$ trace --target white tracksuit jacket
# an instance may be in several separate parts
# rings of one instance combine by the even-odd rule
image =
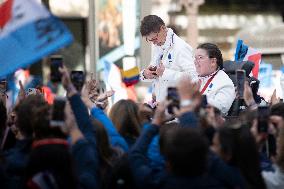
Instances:
[[[162,61],[165,67],[165,70],[162,76],[156,79],[145,79],[143,75],[143,69],[140,73],[140,81],[153,82],[153,93],[156,97],[157,102],[161,102],[166,98],[167,94],[167,88],[176,86],[179,79],[184,75],[189,75],[193,81],[197,81],[198,78],[194,62],[192,47],[179,37],[175,34],[174,34],[170,28],[168,28],[167,37],[165,44],[163,46],[159,46],[153,45],[152,52],[152,59],[150,65],[158,65],[161,60],[161,56],[163,56]]]

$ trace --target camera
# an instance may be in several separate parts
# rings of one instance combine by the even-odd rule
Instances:
[[[77,91],[81,91],[82,88],[84,84],[85,80],[85,75],[83,71],[71,71],[71,76],[70,74],[71,80],[72,82]]]
[[[55,83],[57,82],[61,82],[61,79],[62,75],[59,70],[59,67],[63,67],[63,57],[59,55],[54,55],[50,57],[50,77],[51,81]]]
[[[179,109],[180,105],[180,99],[176,88],[174,87],[168,87],[167,92],[167,100],[171,100],[172,101],[170,105],[168,107],[168,112],[169,114],[173,114],[174,112],[173,113],[173,108],[175,107]]]

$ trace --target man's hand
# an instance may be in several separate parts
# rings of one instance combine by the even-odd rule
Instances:
[[[163,65],[162,61],[161,61],[156,70],[156,75],[159,77],[161,77],[163,74],[165,70],[165,66]]]
[[[145,70],[144,68],[143,75],[145,79],[153,79],[157,78],[156,70],[157,68],[151,65],[149,65]]]

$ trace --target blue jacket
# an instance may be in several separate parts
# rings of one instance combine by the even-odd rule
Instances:
[[[98,173],[97,160],[98,158],[96,153],[93,149],[89,142],[85,139],[82,139],[78,141],[72,146],[72,154],[75,161],[76,169],[79,180],[80,189],[94,189],[99,188],[98,177],[99,179]]]
[[[127,152],[129,148],[127,143],[123,137],[119,134],[111,120],[110,120],[104,112],[104,111],[96,107],[93,107],[91,110],[91,115],[98,120],[103,124],[106,130],[110,140],[110,142],[113,147],[117,147],[121,148],[124,152]]]
[[[9,189],[10,188],[16,189],[17,188],[21,188],[25,185],[23,177],[24,177],[25,171],[29,157],[30,151],[31,149],[32,139],[30,138],[22,140],[17,140],[15,146],[2,154],[4,157],[3,169],[5,173],[5,179],[6,183],[5,184],[5,188]]]
[[[77,94],[69,98],[69,101],[75,117],[76,119],[77,124],[79,128],[85,137],[91,144],[95,152],[96,151],[97,151],[95,135],[95,129],[90,119],[87,108],[81,99],[81,97]]]
[[[79,140],[72,148],[72,153],[76,161],[77,171],[78,171],[80,187],[83,188],[99,188],[99,160],[97,147],[96,142],[95,133],[95,129],[90,119],[87,108],[83,102],[78,94],[72,96],[69,100],[79,128],[83,134],[85,138],[84,140]]]

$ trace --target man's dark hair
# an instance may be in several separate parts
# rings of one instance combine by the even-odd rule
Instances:
[[[49,125],[49,115],[50,107],[46,101],[45,101],[43,96],[41,95],[35,94],[37,95],[30,95],[25,99],[17,106],[16,106],[15,110],[17,117],[16,122],[16,126],[21,132],[21,133],[27,137],[32,137],[34,130],[38,130],[40,126],[41,127],[48,127]]]
[[[271,117],[273,115],[281,116],[284,120],[284,104],[283,102],[279,102],[281,103],[278,103],[272,106],[271,109],[270,113]]]
[[[221,153],[231,158],[227,160],[228,164],[239,169],[245,180],[248,188],[265,188],[265,184],[263,179],[261,175],[261,171],[259,159],[259,155],[257,147],[256,142],[250,130],[249,126],[244,124],[237,120],[233,120],[225,122],[223,127],[219,128],[217,132],[218,132],[219,140],[221,148]],[[229,128],[233,126],[235,128]]]
[[[165,144],[163,148],[163,153],[170,164],[172,173],[178,176],[200,176],[205,172],[207,168],[208,156],[208,152],[209,148],[207,139],[204,136],[199,129],[195,128],[183,128],[179,128],[171,129],[166,133],[167,137],[163,143]]]
[[[204,44],[200,44],[197,48],[198,49],[203,49],[207,51],[209,58],[216,58],[217,60],[217,64],[219,68],[219,69],[223,69],[223,61],[222,54],[220,50],[217,45],[210,43],[202,43]]]
[[[155,33],[159,32],[161,26],[165,26],[165,24],[163,20],[159,17],[155,15],[147,15],[149,16],[145,16],[141,22],[140,28],[140,32],[142,36],[146,36],[153,32]]]

